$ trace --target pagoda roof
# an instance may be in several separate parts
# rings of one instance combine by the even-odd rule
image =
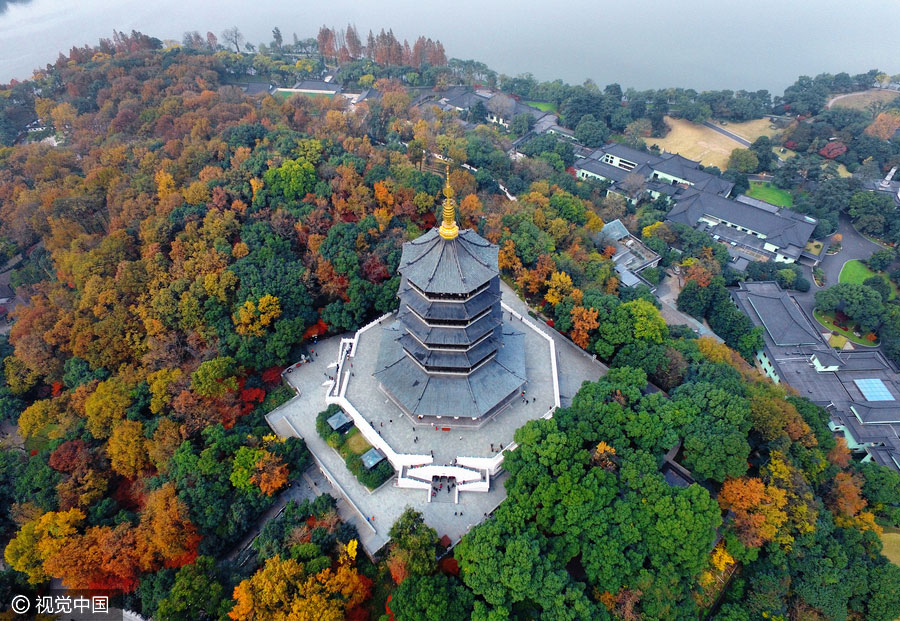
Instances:
[[[400,342],[403,331],[398,321],[384,328],[375,377],[406,411],[413,415],[478,418],[493,412],[495,408],[520,389],[526,380],[524,345],[524,333],[507,328],[503,329],[502,336],[505,346],[500,348],[495,357],[467,376],[455,375],[430,375],[413,362],[402,349]]]
[[[401,282],[398,294],[402,303],[406,304],[422,317],[427,317],[431,319],[449,319],[462,320],[471,318],[477,315],[500,300],[499,278],[493,284],[464,302],[452,302],[428,300],[410,287],[404,278]]]
[[[498,275],[498,248],[470,229],[461,230],[457,236],[451,239],[442,238],[437,228],[433,229],[416,239],[404,244],[399,270],[404,277],[426,293],[467,294]]]

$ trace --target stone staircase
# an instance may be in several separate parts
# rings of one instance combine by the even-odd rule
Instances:
[[[428,464],[417,466],[404,466],[398,476],[397,483],[398,487],[431,490],[433,478],[446,477],[454,477],[458,491],[471,491],[488,492],[490,487],[490,475],[488,471],[457,465],[444,465]]]

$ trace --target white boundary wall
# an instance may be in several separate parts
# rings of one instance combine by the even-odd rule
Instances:
[[[366,440],[383,453],[398,474],[397,487],[430,489],[430,484],[411,478],[406,469],[423,466],[427,474],[435,476],[460,476],[460,468],[453,466],[432,466],[433,458],[429,455],[397,453],[345,396],[351,372],[344,370],[346,360],[355,357],[360,335],[378,325],[392,313],[388,313],[371,322],[362,328],[351,338],[342,339],[335,374],[335,380],[328,389],[326,396],[326,404],[338,404],[351,418]],[[513,450],[518,446],[513,441],[494,457],[457,457],[457,465],[485,473],[484,480],[459,482],[458,490],[489,492],[491,475],[495,476],[500,472],[506,452]],[[501,301],[502,311],[510,313],[549,343],[554,396],[553,406],[541,417],[545,419],[552,418],[554,410],[561,406],[560,398],[557,354],[555,341],[534,323]]]

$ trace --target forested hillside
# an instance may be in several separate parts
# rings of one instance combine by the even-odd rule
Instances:
[[[506,157],[509,134],[497,127],[463,125],[454,114],[411,108],[412,95],[398,79],[375,80],[380,97],[351,107],[339,97],[248,97],[234,83],[230,52],[183,48],[160,50],[157,41],[136,33],[118,37],[113,48],[81,50],[1,94],[45,121],[54,140],[0,147],[0,237],[6,257],[25,251],[29,259],[16,275],[19,295],[26,298],[1,349],[0,418],[22,437],[0,451],[0,516],[7,569],[0,574],[0,597],[61,578],[65,586],[118,589],[128,607],[160,619],[388,618],[405,619],[692,619],[708,613],[720,619],[894,619],[900,612],[900,569],[881,556],[880,528],[900,525],[900,478],[872,464],[858,465],[827,428],[827,412],[763,379],[727,346],[664,323],[648,287],[622,287],[611,260],[616,250],[597,240],[605,216],[626,215],[625,201],[607,200],[602,184],[576,180],[563,169],[572,149],[549,147],[518,163]],[[383,564],[358,557],[353,527],[341,523],[328,499],[289,508],[254,542],[255,562],[239,568],[224,559],[281,491],[309,464],[304,442],[273,437],[262,416],[293,395],[280,384],[283,367],[298,360],[313,336],[352,330],[395,307],[401,244],[432,227],[441,186],[431,152],[479,169],[455,167],[449,178],[459,200],[461,222],[499,245],[503,274],[559,330],[615,368],[602,381],[584,386],[569,408],[520,429],[507,463],[509,499],[438,565],[436,534],[408,514],[395,527]],[[657,228],[648,231],[648,245],[680,245],[684,264],[711,281],[727,262],[718,243],[693,231]],[[663,477],[666,452],[680,444],[673,456],[697,481],[681,488]],[[726,340],[747,357],[760,335],[736,319]],[[641,207],[650,227],[665,212],[650,202]],[[497,192],[497,181],[510,180],[517,202]]]

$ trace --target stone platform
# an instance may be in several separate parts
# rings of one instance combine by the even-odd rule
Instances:
[[[278,435],[303,437],[321,469],[346,501],[340,505],[342,518],[357,525],[362,545],[371,556],[388,542],[388,530],[407,505],[417,509],[440,535],[448,535],[454,544],[474,525],[482,521],[506,496],[500,446],[509,451],[515,430],[530,420],[551,415],[557,405],[567,406],[583,381],[595,381],[605,374],[606,368],[554,330],[528,319],[526,305],[503,284],[504,321],[526,335],[527,404],[517,399],[478,428],[441,418],[441,425],[419,424],[405,416],[379,388],[371,373],[379,352],[366,350],[380,343],[379,325],[395,318],[390,314],[350,338],[333,337],[319,342],[313,364],[298,366],[284,376],[301,394],[266,416],[270,425]],[[315,432],[315,415],[329,403],[345,400],[351,410],[357,410],[361,431],[399,465],[398,476],[375,491],[367,490],[345,467],[342,458]],[[459,482],[453,493],[432,500],[430,484],[422,479],[461,467],[478,473],[478,478]],[[552,375],[555,369],[559,370],[555,388]],[[327,377],[341,378],[332,384]]]

